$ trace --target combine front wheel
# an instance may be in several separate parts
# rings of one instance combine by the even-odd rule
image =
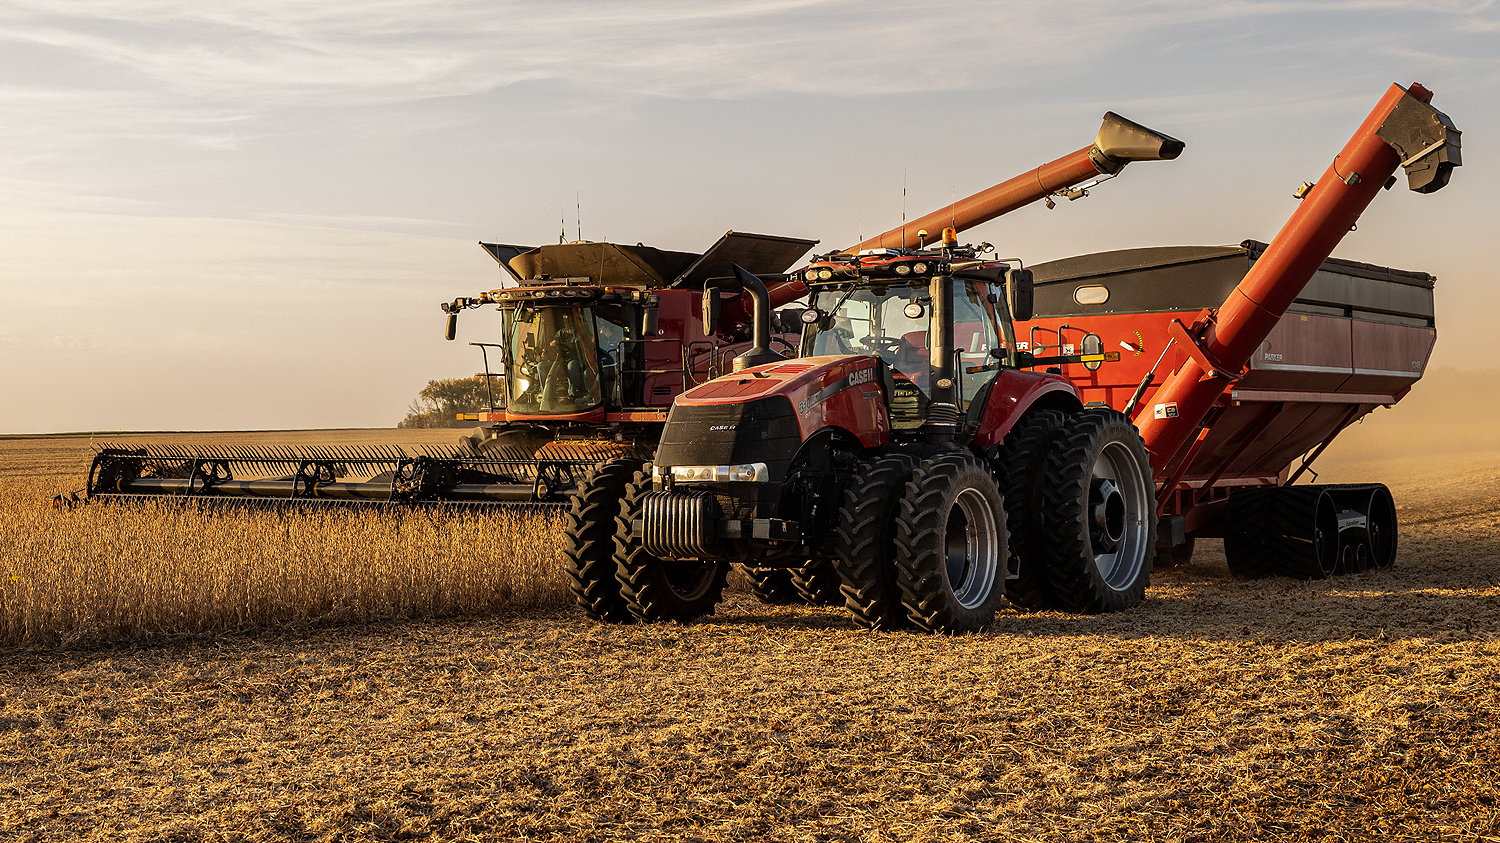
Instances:
[[[1075,414],[1059,434],[1049,454],[1041,484],[1041,532],[1036,541],[1052,593],[1066,609],[1091,613],[1129,609],[1142,602],[1149,577],[1156,536],[1155,497],[1151,468],[1140,435],[1127,417],[1117,411],[1094,409]]]
[[[640,460],[615,460],[603,464],[578,486],[571,499],[565,522],[565,568],[570,578],[570,589],[579,608],[592,619],[608,622],[630,621],[631,616],[616,579],[614,536],[616,519],[626,487],[642,464]]]
[[[625,497],[616,520],[615,549],[616,577],[631,615],[642,621],[689,621],[712,613],[723,596],[729,564],[720,562],[676,561],[659,559],[645,550],[632,526],[643,494],[652,488],[647,471],[639,471],[625,490]]]
[[[927,460],[912,473],[901,508],[896,540],[896,566],[906,612],[913,624],[926,631],[951,634],[976,631],[991,622],[1004,594],[1008,549],[1004,504],[991,472],[966,455],[950,455]]]

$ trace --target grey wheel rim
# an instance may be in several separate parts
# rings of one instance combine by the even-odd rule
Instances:
[[[1097,455],[1091,470],[1089,504],[1086,511],[1096,570],[1106,585],[1116,591],[1128,589],[1137,582],[1153,548],[1146,546],[1150,527],[1147,519],[1154,516],[1154,497],[1150,480],[1131,448],[1125,442],[1107,442]]]
[[[695,600],[704,596],[713,585],[716,571],[711,563],[662,561],[664,579],[670,590],[684,600]]]
[[[964,488],[959,492],[949,513],[945,539],[945,560],[947,576],[955,599],[964,609],[974,609],[985,604],[996,585],[1001,563],[999,543],[996,536],[996,514],[981,491],[973,488]]]

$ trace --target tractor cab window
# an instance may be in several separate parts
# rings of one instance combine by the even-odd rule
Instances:
[[[929,374],[928,355],[928,318],[931,310],[926,288],[924,284],[920,287],[892,287],[883,292],[868,289],[846,290],[819,290],[813,295],[812,306],[825,315],[821,321],[810,326],[804,342],[805,353],[812,355],[870,354],[879,356],[890,367],[897,378],[909,380],[925,393]]]
[[[513,413],[549,415],[578,413],[597,407],[603,402],[597,350],[598,346],[592,307],[535,305],[523,302],[517,309],[504,311],[507,340],[507,369],[506,386],[508,410]]]
[[[977,392],[995,376],[999,367],[990,350],[1002,347],[997,334],[994,307],[988,300],[990,289],[988,285],[976,280],[955,284],[954,297],[954,346],[957,357],[956,367],[959,376],[961,409],[966,409]]]

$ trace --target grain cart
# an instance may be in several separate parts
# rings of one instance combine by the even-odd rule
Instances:
[[[1028,274],[959,244],[951,228],[936,248],[862,250],[818,259],[798,274],[813,291],[800,358],[750,366],[681,394],[674,403],[652,466],[632,479],[616,523],[616,582],[634,618],[686,620],[713,611],[729,564],[795,565],[813,557],[833,560],[850,610],[866,626],[963,633],[988,623],[1009,585],[1018,601],[1096,613],[1134,607],[1144,598],[1162,515],[1172,515],[1182,469],[1202,454],[1248,361],[1379,188],[1403,165],[1413,190],[1432,193],[1459,162],[1457,132],[1420,85],[1407,90],[1394,85],[1319,182],[1300,191],[1303,204],[1220,306],[1177,328],[1187,357],[1151,395],[1139,434],[1129,415],[1107,406],[1089,405],[1062,367],[1116,362],[1122,351],[1082,347],[1073,354],[1039,354],[1019,347],[1013,323],[1030,318]],[[1294,486],[1269,504],[1298,511],[1284,536],[1260,522],[1274,551],[1305,541],[1343,546],[1345,533],[1376,545],[1369,513],[1385,506],[1372,489],[1340,497],[1340,489],[1299,497]],[[749,273],[741,273],[763,319],[770,299]],[[1241,438],[1228,447],[1251,449]]]

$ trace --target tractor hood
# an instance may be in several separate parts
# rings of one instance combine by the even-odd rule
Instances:
[[[841,355],[797,358],[756,366],[709,381],[676,397],[667,424],[710,424],[718,408],[767,402],[790,410],[804,439],[825,428],[838,428],[857,438],[868,448],[886,442],[889,434],[885,396],[890,375],[884,363],[874,355]]]

